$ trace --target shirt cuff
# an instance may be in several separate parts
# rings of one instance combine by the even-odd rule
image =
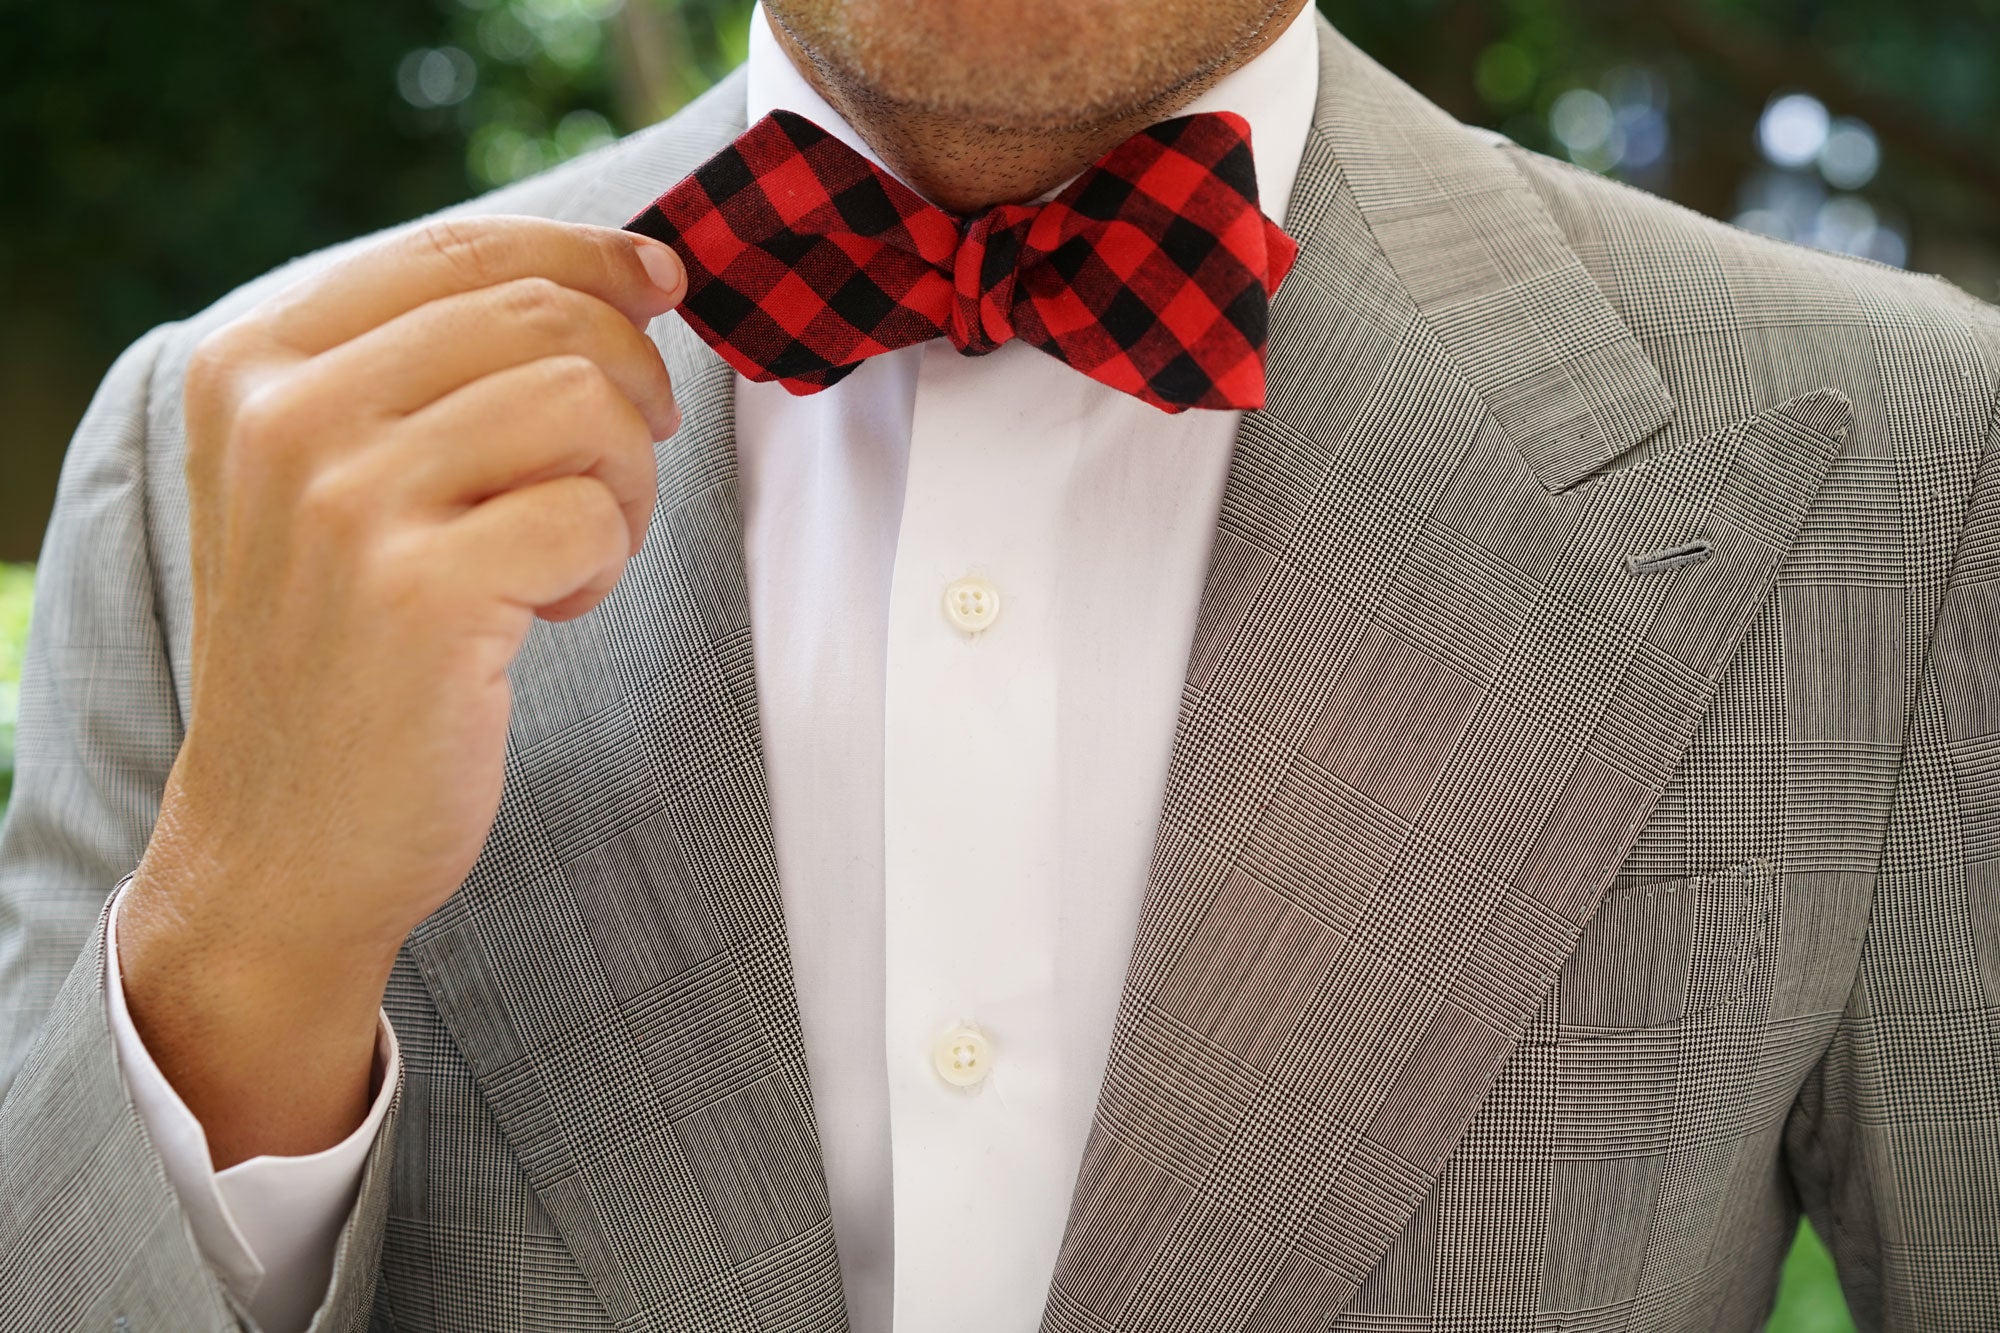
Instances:
[[[354,1201],[369,1150],[386,1112],[400,1068],[399,1045],[385,1012],[378,1010],[374,1076],[377,1089],[364,1121],[345,1139],[319,1152],[300,1156],[257,1156],[216,1173],[203,1128],[160,1071],[135,1030],[124,995],[116,943],[118,911],[131,873],[117,884],[107,924],[105,985],[116,1055],[135,1109],[159,1154],[205,1260],[266,1333],[298,1333],[307,1328],[328,1287],[339,1234]]]

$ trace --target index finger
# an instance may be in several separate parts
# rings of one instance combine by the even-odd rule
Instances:
[[[621,311],[639,327],[678,303],[686,289],[685,271],[678,257],[664,244],[619,228],[505,214],[429,220],[345,257],[274,295],[258,314],[265,332],[283,345],[310,356],[329,349],[434,299],[530,276],[540,276],[598,297]],[[666,265],[654,264],[674,285],[663,290],[640,259],[640,246],[666,256]]]

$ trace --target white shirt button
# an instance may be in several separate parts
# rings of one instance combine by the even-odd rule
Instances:
[[[969,575],[954,581],[946,587],[944,597],[945,612],[951,623],[961,630],[976,632],[990,626],[997,618],[1000,608],[1000,598],[997,588],[985,579]]]
[[[940,1077],[953,1086],[963,1088],[975,1086],[984,1080],[992,1064],[991,1044],[976,1026],[961,1022],[939,1036],[933,1047],[933,1063]]]

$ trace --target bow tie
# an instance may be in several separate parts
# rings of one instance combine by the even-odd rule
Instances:
[[[624,226],[669,244],[685,262],[689,289],[678,310],[689,326],[742,375],[805,395],[832,386],[868,357],[943,336],[965,355],[982,355],[1017,337],[1091,377],[1166,410],[1262,407],[1267,304],[1298,253],[1296,243],[1259,211],[1248,124],[1234,113],[1202,113],[1159,122],[1120,144],[1044,205],[999,205],[963,220],[936,207],[809,119],[781,110],[768,114]]]

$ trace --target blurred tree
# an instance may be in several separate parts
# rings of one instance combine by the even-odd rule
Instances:
[[[2000,0],[1318,0],[1334,23],[1427,95],[1465,120],[1493,126],[1531,147],[1604,170],[1705,212],[1791,239],[1947,275],[1986,300],[2000,300],[2000,142],[1989,129],[2000,114]]]

